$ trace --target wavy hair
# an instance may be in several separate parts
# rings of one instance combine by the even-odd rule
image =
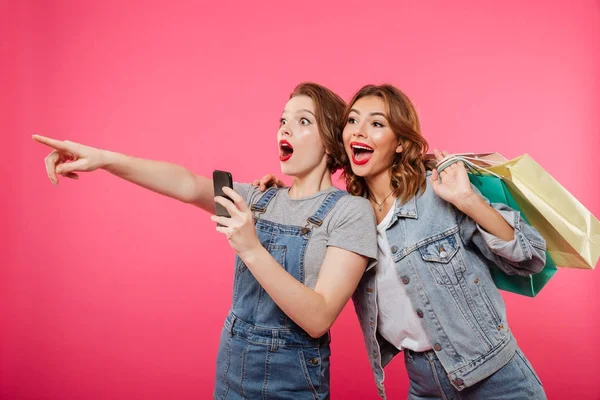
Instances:
[[[396,154],[393,162],[390,166],[391,172],[391,184],[395,194],[403,203],[418,194],[422,194],[426,187],[426,171],[431,165],[425,161],[425,155],[429,147],[427,141],[422,135],[418,116],[414,106],[408,97],[396,87],[388,84],[382,85],[367,85],[363,87],[354,95],[347,108],[345,115],[346,122],[352,107],[362,97],[375,96],[381,98],[385,105],[386,110],[385,114],[389,124],[402,146],[402,152]],[[350,162],[345,162],[343,176],[345,178],[348,192],[354,195],[362,195],[369,194],[367,185],[363,177],[359,177],[352,172]]]

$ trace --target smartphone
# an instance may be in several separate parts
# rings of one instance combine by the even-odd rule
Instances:
[[[233,189],[233,182],[231,173],[225,171],[215,170],[213,173],[213,180],[214,190],[215,196],[221,196],[231,200],[222,190],[223,187],[228,187]],[[230,213],[229,215],[228,210],[218,203],[215,203],[216,213],[217,216],[230,217]],[[220,223],[218,226],[222,226]]]

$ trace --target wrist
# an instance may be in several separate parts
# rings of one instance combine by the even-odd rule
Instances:
[[[238,252],[238,255],[240,258],[249,268],[257,262],[267,250],[259,243],[258,244],[246,250]]]
[[[99,157],[100,163],[99,168],[106,170],[110,172],[117,164],[118,166],[119,161],[123,156],[121,154],[106,150],[99,150]]]
[[[457,196],[456,201],[455,199],[454,205],[462,212],[468,215],[472,211],[478,207],[484,206],[486,204],[482,197],[478,195],[478,194],[471,190],[470,192]]]

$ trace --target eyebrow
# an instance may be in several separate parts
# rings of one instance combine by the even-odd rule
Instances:
[[[311,114],[312,115],[316,118],[315,114],[311,111],[307,109],[301,109],[298,111],[303,111]],[[286,110],[285,109],[282,113],[282,115],[290,112]]]
[[[384,113],[378,112],[373,112],[368,115],[373,116],[382,116],[382,117],[387,119],[386,115]],[[349,111],[354,112],[359,115],[360,115],[360,112],[357,110],[353,108]]]

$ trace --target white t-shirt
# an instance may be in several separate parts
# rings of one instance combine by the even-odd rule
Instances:
[[[378,260],[376,273],[378,314],[378,331],[386,340],[399,349],[407,348],[418,353],[432,349],[425,332],[400,279],[396,271],[387,237],[386,231],[396,210],[394,205],[384,219],[377,225]]]

